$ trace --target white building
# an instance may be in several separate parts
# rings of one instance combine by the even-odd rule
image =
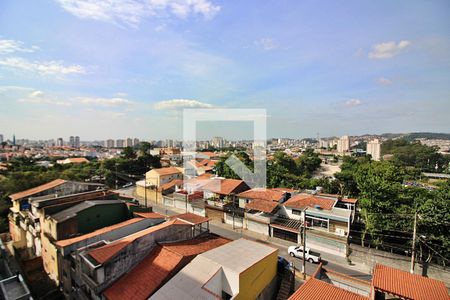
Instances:
[[[117,141],[116,139],[116,145],[115,143],[116,148],[123,148],[125,143],[126,142],[122,139],[118,139]]]
[[[104,146],[108,148],[114,148],[114,141],[113,139],[109,139],[104,142]]]
[[[58,138],[57,141],[56,146],[61,147],[65,146],[64,145],[64,143],[63,138]]]
[[[125,141],[125,147],[133,147],[133,140],[131,138],[127,138]]]
[[[367,154],[370,155],[371,155],[372,159],[376,161],[379,161],[381,157],[381,144],[378,139],[374,139],[374,140],[367,143]]]
[[[349,151],[350,149],[350,140],[348,136],[343,136],[338,140],[337,145],[337,151],[340,153],[344,153]]]

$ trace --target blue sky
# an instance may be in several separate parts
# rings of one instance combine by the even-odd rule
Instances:
[[[427,131],[450,132],[450,1],[312,1],[120,0],[68,0],[48,1],[2,0],[0,7],[0,134],[39,139],[79,135],[83,140],[131,137],[150,139],[182,138],[181,108],[267,108],[269,137],[299,137],[392,132]],[[205,137],[219,134],[227,137],[248,138],[248,130],[239,130],[239,126],[230,126],[228,131],[221,126],[211,126],[203,131]]]

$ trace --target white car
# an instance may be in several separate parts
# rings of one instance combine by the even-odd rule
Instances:
[[[306,248],[305,255],[305,260],[311,263],[319,263],[321,260],[320,253],[316,253],[311,251],[310,248]],[[303,259],[303,246],[290,246],[288,249],[288,254],[293,257],[297,257],[298,258]]]

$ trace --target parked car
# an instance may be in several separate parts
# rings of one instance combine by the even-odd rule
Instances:
[[[309,249],[311,248],[306,248],[305,255],[305,260],[306,260],[311,263],[319,263],[321,260],[320,253],[314,252]],[[288,254],[293,257],[297,257],[298,258],[303,259],[303,246],[290,246],[288,249]]]
[[[283,272],[285,270],[290,270],[290,265],[289,261],[284,258],[280,256],[278,256],[278,272]]]

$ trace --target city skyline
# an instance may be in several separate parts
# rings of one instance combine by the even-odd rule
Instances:
[[[353,135],[375,132],[406,132],[421,131],[446,132],[450,126],[449,83],[450,20],[446,17],[450,4],[446,1],[423,2],[419,1],[398,2],[382,1],[374,3],[348,2],[346,6],[331,2],[319,5],[315,2],[245,3],[210,0],[149,2],[131,0],[125,5],[118,1],[109,2],[76,0],[45,1],[3,1],[0,7],[0,97],[2,105],[0,112],[0,127],[4,135],[31,136],[38,138],[69,136],[74,133],[87,139],[134,136],[161,139],[182,137],[181,108],[267,108],[268,136],[305,137]],[[242,138],[240,129],[227,128],[230,136]]]

